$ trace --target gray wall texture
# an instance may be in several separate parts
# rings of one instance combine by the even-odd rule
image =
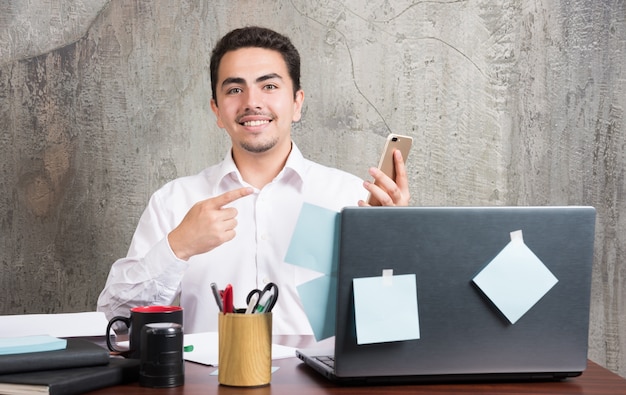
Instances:
[[[126,253],[132,233],[151,193],[168,180],[195,172],[222,159],[230,143],[210,112],[209,53],[218,38],[232,28],[255,24],[273,28],[290,36],[301,52],[306,97],[303,120],[294,127],[294,139],[309,158],[366,177],[366,167],[375,164],[388,131],[412,135],[415,142],[408,164],[413,205],[594,205],[598,211],[590,337],[590,358],[626,377],[626,227],[625,200],[626,10],[625,0],[511,1],[489,0],[411,1],[407,0],[291,1],[47,0],[38,1],[0,0],[0,289],[0,314],[92,311],[112,262]]]

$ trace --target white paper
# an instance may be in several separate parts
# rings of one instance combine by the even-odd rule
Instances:
[[[217,367],[219,358],[218,357],[219,341],[217,332],[203,332],[205,333],[184,334],[184,346],[193,346],[193,351],[184,352],[184,359],[188,361]],[[295,357],[295,348],[274,344],[272,344],[272,360]]]
[[[83,312],[81,313],[44,314],[8,315],[0,316],[0,337],[9,337],[39,335],[48,335],[61,338],[72,337],[92,337],[105,336],[106,329],[108,322],[103,312]]]

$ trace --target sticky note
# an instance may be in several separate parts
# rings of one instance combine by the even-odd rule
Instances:
[[[382,276],[353,279],[353,292],[355,312],[355,322],[358,345],[419,339],[420,335],[416,278],[415,274],[393,276],[386,275]]]
[[[511,232],[511,240],[492,261],[487,264],[472,280],[478,287],[493,303],[508,320],[513,325],[524,315],[559,281],[544,264],[523,241],[522,231]]]
[[[304,203],[301,209],[292,238],[285,257],[285,262],[319,272],[328,275],[336,271],[335,256],[337,240],[336,229],[338,225],[339,213],[334,211],[310,204]]]
[[[297,290],[306,315],[313,330],[316,340],[321,340],[334,335],[335,325],[336,297],[338,255],[338,227],[339,213],[334,211],[310,204],[304,203],[297,221],[295,229],[285,258],[285,262],[307,269],[319,272],[321,276],[306,283],[297,285]]]
[[[335,335],[336,310],[337,290],[337,280],[336,276],[323,276],[298,286],[297,289],[299,295],[316,340],[326,339]]]
[[[0,355],[18,354],[36,352],[50,351],[64,349],[66,348],[67,340],[65,339],[61,339],[47,335],[34,335],[30,336],[1,338],[0,339]]]

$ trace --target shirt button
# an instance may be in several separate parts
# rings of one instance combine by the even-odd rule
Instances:
[[[271,282],[267,277],[264,277],[262,281],[263,281],[264,284],[267,284]]]

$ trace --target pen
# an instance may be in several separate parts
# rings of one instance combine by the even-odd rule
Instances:
[[[233,300],[233,289],[231,284],[227,284],[227,285],[224,290],[223,296],[223,312],[224,314],[229,313],[233,313],[234,311]]]
[[[254,293],[251,297],[249,303],[245,312],[245,314],[249,314],[253,313],[254,309],[257,304],[258,298],[258,293]]]
[[[268,305],[269,305],[273,296],[274,295],[267,292],[265,292],[259,301],[256,307],[255,312],[256,313],[263,313]]]
[[[219,310],[221,312],[223,311],[223,307],[222,300],[220,295],[219,290],[216,284],[214,282],[210,284],[213,294]]]
[[[267,313],[271,312],[272,309],[276,302],[276,300],[278,296],[277,294],[272,294],[269,299],[266,305],[264,306],[263,313]]]

